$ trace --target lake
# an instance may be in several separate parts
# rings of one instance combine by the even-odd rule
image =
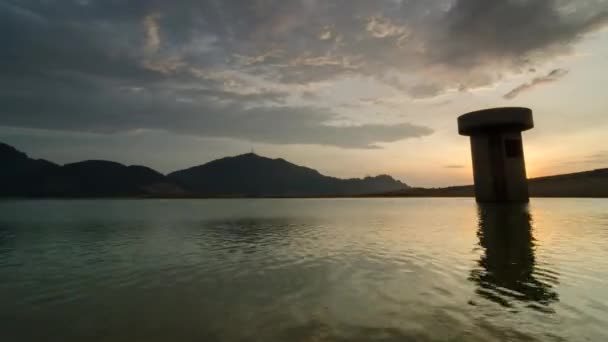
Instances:
[[[0,341],[24,341],[384,341],[608,341],[608,199],[532,199],[530,206],[478,206],[473,199],[233,199],[223,200],[0,200]]]

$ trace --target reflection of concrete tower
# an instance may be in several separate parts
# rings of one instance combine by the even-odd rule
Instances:
[[[479,287],[477,293],[485,298],[505,306],[512,306],[513,301],[532,303],[530,307],[544,311],[548,310],[547,305],[558,300],[558,296],[552,287],[558,282],[555,274],[549,270],[543,270],[537,276],[533,239],[531,227],[531,219],[527,205],[490,205],[479,205],[479,227],[478,234],[480,247],[485,251],[478,262],[478,267],[471,271],[471,280],[477,283]]]
[[[528,202],[529,198],[521,132],[534,127],[531,109],[515,108],[496,108],[473,112],[458,117],[459,133],[463,135],[470,136],[472,153],[475,188],[477,202]]]

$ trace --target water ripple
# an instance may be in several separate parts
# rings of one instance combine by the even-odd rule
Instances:
[[[436,341],[455,340],[478,341],[567,341],[606,340],[608,319],[608,218],[608,203],[600,201],[536,200],[529,206],[478,206],[470,200],[451,199],[304,200],[46,201],[2,201],[0,205],[0,326],[6,340],[107,341]]]

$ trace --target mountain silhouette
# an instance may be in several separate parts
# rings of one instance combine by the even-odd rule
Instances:
[[[0,197],[304,197],[329,196],[424,197],[470,197],[474,195],[473,186],[460,186],[444,188],[413,188],[387,175],[357,179],[342,179],[326,176],[313,169],[296,165],[285,160],[268,158],[251,153],[215,160],[208,163],[165,175],[145,166],[128,166],[111,161],[91,160],[63,165],[59,165],[43,159],[33,159],[11,146],[0,143]],[[531,197],[608,197],[608,168],[591,171],[529,179],[529,188]]]
[[[97,196],[101,197],[116,196],[167,194],[176,194],[185,193],[182,189],[174,184],[159,172],[143,166],[126,166],[115,162],[96,160],[91,160],[64,165],[55,174],[47,178],[45,191],[51,195],[60,196],[71,196],[82,197]]]
[[[219,159],[202,165],[168,174],[168,178],[195,193],[213,196],[243,196],[247,197],[264,196],[324,196],[335,195],[339,196],[369,194],[367,193],[403,190],[409,186],[386,175],[358,179],[340,179],[323,175],[313,169],[296,165],[281,159],[272,159],[260,156],[252,153]]]
[[[42,190],[46,176],[54,173],[59,167],[58,165],[48,161],[40,159],[37,160],[29,158],[26,154],[17,150],[13,147],[0,142],[0,195],[9,196],[33,196],[42,194]]]
[[[608,198],[608,168],[558,175],[541,177],[528,179],[529,191],[531,197],[570,197],[593,198]],[[380,197],[470,197],[474,196],[474,185],[468,185],[466,186],[457,186],[442,188],[412,188],[373,195]]]
[[[174,195],[185,194],[184,190],[170,181],[167,177],[149,168],[141,166],[126,166],[119,163],[106,161],[86,161],[60,166],[45,160],[29,158],[26,154],[0,142],[0,196],[47,197],[100,197],[133,196]]]
[[[315,170],[290,163],[282,159],[272,159],[259,156],[252,153],[216,160],[209,163],[184,170],[174,172],[166,176],[152,169],[142,166],[127,166],[112,161],[91,160],[68,164],[61,166],[45,160],[29,158],[26,154],[8,145],[0,143],[0,196],[27,197],[255,197],[346,196],[402,190],[409,186],[386,175],[356,179],[341,179],[325,176]]]

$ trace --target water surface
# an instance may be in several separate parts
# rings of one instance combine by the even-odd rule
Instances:
[[[529,206],[477,206],[472,199],[314,199],[306,200],[88,200],[0,201],[0,340],[7,341],[434,341],[608,341],[608,201],[588,199],[534,199]]]

